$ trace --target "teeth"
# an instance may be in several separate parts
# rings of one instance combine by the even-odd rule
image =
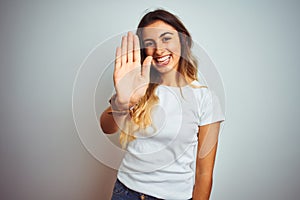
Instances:
[[[157,61],[160,62],[166,61],[166,60],[170,58],[170,56],[168,55],[160,58],[157,58]]]

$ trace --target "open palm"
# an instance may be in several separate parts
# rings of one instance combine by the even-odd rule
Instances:
[[[141,66],[140,50],[139,39],[137,35],[132,35],[134,33],[128,32],[127,36],[122,37],[121,47],[118,47],[116,51],[115,67],[113,76],[114,80],[114,84],[116,91],[118,104],[123,107],[127,107],[134,104],[138,102],[140,98],[144,96],[150,81],[150,69],[152,58],[151,56],[148,56]]]

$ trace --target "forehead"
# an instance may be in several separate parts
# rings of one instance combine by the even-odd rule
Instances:
[[[174,28],[170,25],[162,21],[159,20],[143,28],[143,38],[149,38],[149,37],[153,38],[158,37],[162,34],[166,32],[169,32],[174,34],[177,33],[176,29]]]

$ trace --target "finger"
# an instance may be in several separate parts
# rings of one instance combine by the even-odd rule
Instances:
[[[153,56],[147,56],[143,63],[142,67],[142,71],[141,73],[142,77],[146,78],[149,77],[150,73],[151,63],[153,58],[151,57]]]
[[[121,66],[121,48],[119,47],[117,47],[115,57],[116,57],[115,60],[115,69],[119,69]]]
[[[121,64],[125,66],[125,65],[127,62],[127,37],[125,36],[122,37],[121,50],[121,55],[122,53],[121,58]]]
[[[127,39],[127,61],[129,62],[133,62],[133,34],[132,32],[128,32]]]
[[[139,39],[137,35],[134,35],[133,39],[133,43],[134,47],[133,46],[134,50],[134,56],[133,61],[136,62],[140,63],[140,58],[141,60],[140,55],[140,46]]]

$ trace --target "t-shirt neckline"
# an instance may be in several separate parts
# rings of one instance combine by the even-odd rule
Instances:
[[[198,80],[194,80],[188,84],[185,85],[180,87],[181,86],[172,86],[160,84],[159,86],[160,86],[168,88],[179,88],[177,89],[181,88],[185,88],[190,86],[191,85],[196,83],[197,81]]]

